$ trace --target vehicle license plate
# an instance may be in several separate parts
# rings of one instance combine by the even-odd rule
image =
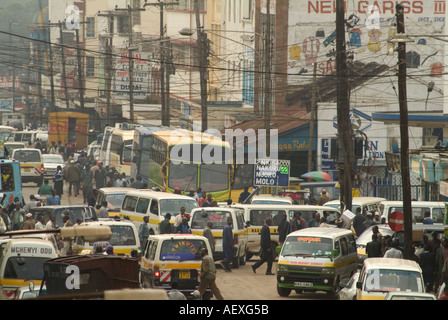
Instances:
[[[190,279],[190,271],[180,271],[179,274],[179,279]]]
[[[294,282],[294,286],[301,287],[313,287],[313,283],[305,282]]]

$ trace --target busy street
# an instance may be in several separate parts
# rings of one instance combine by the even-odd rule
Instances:
[[[446,60],[447,1],[209,0],[146,1],[137,0],[0,0],[0,259],[0,300],[70,300],[168,300],[167,317],[182,316],[250,315],[275,317],[273,306],[294,310],[298,301],[317,302],[379,300],[448,300],[448,113]],[[339,314],[340,309],[327,308],[315,309]]]

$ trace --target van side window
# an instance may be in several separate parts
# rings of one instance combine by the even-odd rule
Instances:
[[[150,251],[149,254],[149,258],[150,260],[154,260],[155,258],[158,245],[158,242],[157,241],[153,241],[153,242],[149,250]]]
[[[154,199],[151,203],[150,212],[153,214],[158,215],[159,213],[158,206],[158,202],[155,200]]]
[[[355,239],[353,235],[348,235],[350,236],[347,236],[348,247],[349,253],[353,253],[357,251],[356,243]]]
[[[432,213],[432,218],[434,223],[442,223],[443,225],[445,218],[444,220],[445,214],[445,209],[441,208],[433,208]]]
[[[335,248],[338,252],[338,256],[337,254],[338,257],[341,253],[341,248],[339,240],[335,240],[335,246],[334,250]]]
[[[144,252],[145,254],[144,255],[146,259],[149,259],[151,244],[152,246],[153,241],[152,241],[148,239],[148,241],[146,243],[146,247],[144,248],[145,252]]]
[[[136,206],[138,198],[134,196],[126,196],[123,202],[122,209],[128,211],[135,211]]]
[[[342,255],[347,255],[348,253],[348,247],[346,238],[341,238],[340,241],[341,245]]]
[[[136,212],[139,213],[146,214],[147,210],[149,205],[150,199],[140,198],[137,205]]]

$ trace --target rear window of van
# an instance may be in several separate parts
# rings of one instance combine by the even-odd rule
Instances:
[[[14,158],[16,161],[23,162],[42,162],[40,153],[36,150],[19,150],[14,152]]]

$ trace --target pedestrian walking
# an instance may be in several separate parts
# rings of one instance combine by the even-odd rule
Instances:
[[[391,247],[385,252],[384,257],[385,258],[394,258],[403,259],[403,254],[401,250],[399,248],[399,241],[398,239],[394,239],[391,243]]]
[[[368,258],[375,257],[382,257],[382,247],[381,243],[378,239],[378,235],[374,233],[372,235],[372,240],[366,244],[366,253],[368,257]]]
[[[104,167],[102,162],[97,162],[97,165],[92,167],[91,169],[93,176],[94,181],[95,179],[95,188],[98,190],[106,186],[106,175],[107,173]]]
[[[109,218],[108,207],[108,203],[105,199],[104,201],[102,201],[100,210],[99,211],[98,218]]]
[[[159,223],[159,226],[160,234],[168,234],[173,233],[173,226],[170,221],[171,217],[171,214],[169,213],[168,212],[165,216],[164,220]]]
[[[203,236],[208,239],[211,249],[212,252],[211,253],[212,255],[215,251],[215,246],[214,237],[212,232],[213,224],[211,221],[208,221],[206,226],[203,231]]]
[[[70,197],[72,194],[72,190],[73,188],[73,193],[75,197],[79,194],[79,185],[81,177],[81,173],[78,166],[76,165],[74,160],[71,160],[69,164],[65,169],[64,176],[69,185],[68,189],[69,195]]]
[[[207,288],[211,288],[210,289],[213,295],[217,300],[224,300],[224,299],[219,289],[216,284],[216,269],[214,261],[212,256],[211,256],[206,248],[202,248],[200,252],[202,259],[200,277],[200,282],[198,288],[199,294],[202,299],[203,295]]]
[[[89,165],[85,165],[83,169],[81,175],[82,190],[83,198],[83,204],[87,203],[88,198],[93,189],[93,184],[92,179],[93,181],[93,176]]]
[[[138,234],[139,236],[142,252],[143,252],[146,247],[146,243],[148,238],[150,234],[149,227],[148,228],[149,217],[147,216],[146,215],[143,219],[143,224],[140,225]]]
[[[255,263],[252,267],[253,272],[256,273],[256,269],[266,262],[267,266],[266,275],[273,275],[272,271],[272,267],[274,256],[273,249],[271,245],[270,228],[272,224],[272,218],[267,218],[263,226],[261,231],[260,246],[261,247],[260,260]]]
[[[63,192],[63,171],[61,166],[59,165],[58,164],[56,171],[56,172],[53,177],[54,186],[54,190],[56,190],[56,194],[60,197],[62,196]]]
[[[356,209],[356,213],[352,223],[354,229],[357,237],[359,237],[361,235],[365,228],[364,227],[364,223],[366,219],[364,215],[363,215],[361,211],[362,209],[363,208],[359,207]]]
[[[35,228],[35,223],[33,219],[33,215],[32,213],[28,213],[26,214],[25,215],[25,221],[22,227],[22,230],[34,230]]]
[[[321,195],[317,203],[317,204],[321,206],[325,204],[327,202],[331,200],[331,199],[328,195],[326,190],[324,189],[321,190]]]
[[[51,195],[53,189],[51,185],[49,185],[49,181],[48,179],[44,179],[44,183],[39,187],[38,194],[42,196],[43,195]]]
[[[0,207],[0,218],[5,226],[5,230],[2,232],[6,232],[11,230],[11,220],[10,218],[6,213],[4,209]]]
[[[60,255],[63,256],[67,256],[71,250],[71,246],[72,238],[68,237],[66,238],[62,238],[63,244]],[[70,220],[68,211],[64,211],[63,215],[62,213],[63,219],[63,227],[71,227],[74,225],[73,224]]]
[[[419,264],[422,270],[423,278],[427,292],[432,291],[434,286],[434,274],[436,270],[436,261],[434,252],[432,252],[431,247],[430,245],[425,245],[424,252],[420,254],[419,260]]]
[[[250,192],[248,190],[249,188],[248,187],[244,187],[244,191],[240,194],[238,202],[239,203],[243,204],[245,200],[250,196]]]
[[[221,265],[227,273],[228,272],[232,272],[230,264],[232,261],[234,257],[234,247],[235,247],[233,239],[233,221],[232,217],[228,217],[227,222],[223,229],[222,248],[223,248],[224,258],[221,263]]]
[[[192,233],[190,228],[188,224],[188,220],[189,221],[187,217],[183,217],[185,218],[182,218],[182,222],[176,229],[176,233],[186,234],[190,234]]]
[[[23,208],[21,207],[20,202],[15,202],[15,206],[12,212],[11,213],[11,218],[12,230],[21,230],[25,217],[25,212]]]
[[[279,238],[279,242],[281,246],[282,246],[285,241],[287,236],[290,232],[290,225],[288,221],[287,222],[287,217],[286,213],[282,213],[282,218],[278,226]]]
[[[60,205],[61,203],[60,197],[57,194],[56,190],[52,190],[52,192],[51,196],[47,197],[46,204],[47,205]]]
[[[40,215],[39,215],[37,223],[35,225],[35,229],[38,230],[45,230],[45,216],[46,215],[42,214]]]

